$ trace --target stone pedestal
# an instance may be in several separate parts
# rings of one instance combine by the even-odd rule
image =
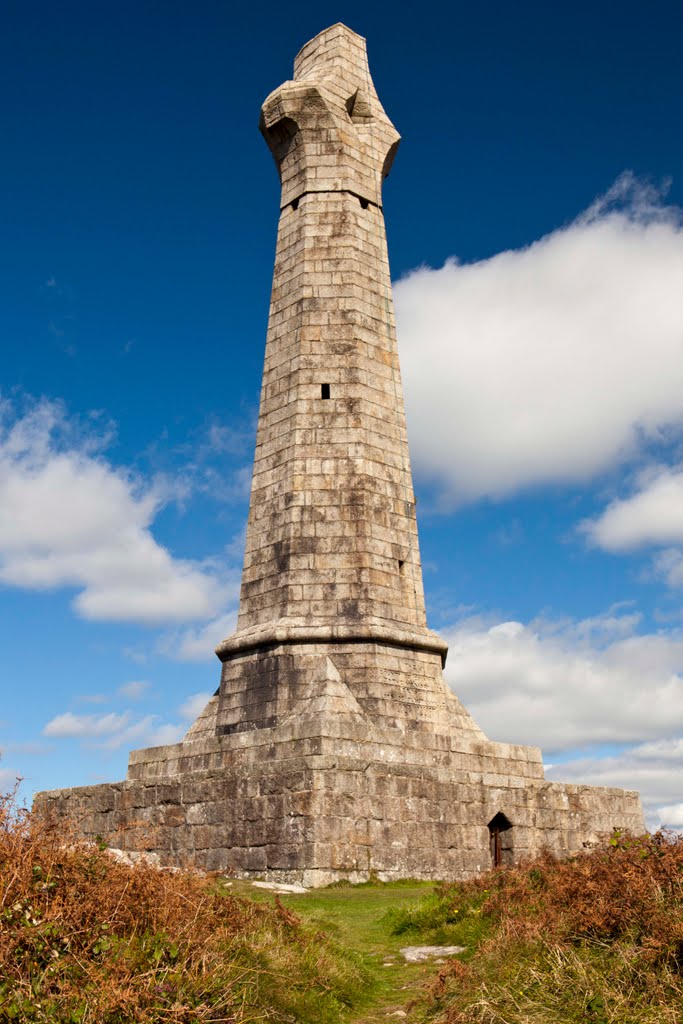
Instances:
[[[538,749],[489,742],[477,731],[377,728],[332,680],[312,698],[310,711],[279,724],[219,737],[214,733],[218,699],[214,697],[194,737],[176,745],[132,752],[126,782],[42,794],[42,805],[77,821],[84,836],[109,836],[111,844],[127,849],[152,849],[172,864],[192,863],[210,870],[317,886],[342,878],[361,882],[373,872],[383,879],[407,877],[448,879],[468,877],[492,866],[488,825],[501,812],[509,822],[513,860],[549,849],[562,855],[577,851],[616,827],[638,832],[644,827],[637,793],[545,782]]]

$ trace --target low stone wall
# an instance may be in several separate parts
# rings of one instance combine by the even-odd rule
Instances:
[[[205,869],[319,886],[341,878],[361,881],[373,872],[386,879],[405,877],[452,879],[468,877],[491,867],[488,823],[499,813],[508,820],[514,861],[547,849],[561,855],[580,850],[614,828],[642,832],[642,813],[636,792],[546,782],[533,750],[488,742],[461,744],[465,750],[445,749],[446,737],[434,737],[435,749],[407,745],[403,734],[400,748],[385,741],[298,735],[293,727],[254,732],[239,746],[216,739],[134,752],[127,782],[42,793],[36,803],[41,811],[71,818],[85,837],[101,836],[123,849],[156,850],[167,864],[193,863]]]

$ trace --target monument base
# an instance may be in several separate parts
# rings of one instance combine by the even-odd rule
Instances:
[[[327,717],[299,715],[279,725],[215,736],[219,697],[214,697],[182,743],[132,752],[125,782],[46,792],[35,798],[38,812],[71,818],[85,838],[101,837],[122,850],[154,850],[167,865],[189,864],[238,876],[321,886],[338,880],[363,881],[374,875],[384,880],[412,877],[424,879],[464,879],[489,868],[495,863],[512,863],[546,849],[563,856],[581,850],[615,828],[642,833],[644,826],[637,792],[545,782],[539,749],[492,742],[479,735],[378,727],[351,713]]]

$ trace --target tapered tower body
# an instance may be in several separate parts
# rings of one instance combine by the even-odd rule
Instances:
[[[427,628],[411,474],[382,205],[382,187],[400,138],[383,110],[370,77],[364,39],[337,24],[308,43],[295,60],[294,79],[274,91],[263,104],[260,127],[276,162],[281,182],[281,204],[237,633],[217,650],[225,665],[218,709],[218,729],[223,734],[276,723],[301,711],[300,701],[308,699],[312,676],[338,671],[352,700],[377,724],[435,724],[448,704],[468,730],[476,727],[443,685],[440,672],[447,645]]]
[[[189,859],[206,868],[321,885],[341,877],[461,878],[545,848],[568,854],[615,826],[638,831],[644,825],[637,793],[545,782],[539,749],[489,741],[441,677],[447,646],[427,625],[382,204],[382,185],[400,140],[380,103],[370,76],[364,40],[341,24],[311,39],[295,59],[294,78],[267,96],[260,124],[281,178],[281,205],[237,631],[217,647],[223,670],[219,689],[181,743],[132,752],[126,782],[39,794],[38,807],[78,819],[83,835],[108,835],[125,848],[146,844],[170,864]],[[131,826],[142,820],[153,828],[146,834]]]
[[[369,77],[364,41],[339,24],[311,42],[295,61],[295,78],[267,97],[260,125],[280,172],[282,195],[238,629],[276,621],[355,627],[362,621],[366,629],[423,629],[426,625],[413,494],[380,189],[398,144],[398,135],[380,105]]]

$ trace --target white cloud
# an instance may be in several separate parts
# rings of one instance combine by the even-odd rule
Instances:
[[[157,715],[147,715],[137,718],[129,711],[119,713],[78,715],[68,711],[57,715],[46,724],[42,731],[45,736],[62,739],[77,739],[89,745],[109,749],[152,746],[177,742],[184,735],[185,728],[175,723],[159,723]]]
[[[159,648],[160,652],[181,661],[210,661],[215,659],[215,647],[235,630],[237,618],[237,608],[232,608],[229,612],[214,619],[202,626],[164,635],[159,642]]]
[[[0,796],[8,794],[12,792],[17,784],[22,778],[16,770],[5,768],[0,768]]]
[[[187,729],[187,722],[195,720],[212,695],[207,692],[198,692],[188,696],[176,711],[182,722],[161,722],[156,714],[140,714],[127,709],[121,712],[78,714],[68,711],[56,715],[43,727],[42,735],[57,740],[75,740],[84,746],[108,750],[137,748],[177,743],[182,739]],[[134,699],[150,684],[144,683],[127,684],[128,688],[136,687],[127,695]],[[125,687],[121,687],[118,692],[122,693]]]
[[[654,760],[658,760],[665,762],[680,763],[683,768],[683,737],[673,738],[675,739],[653,741],[641,744],[631,752],[631,756],[641,761]]]
[[[640,477],[638,490],[630,497],[612,501],[597,519],[583,521],[580,527],[592,543],[605,550],[613,552],[629,551],[645,546],[658,545],[683,544],[683,473],[659,466],[655,471],[651,469]]]
[[[159,716],[152,714],[146,715],[138,719],[128,714],[128,721],[125,727],[111,733],[95,745],[111,750],[122,748],[126,750],[176,743],[182,738],[185,730],[178,724],[170,722],[159,722]]]
[[[212,696],[212,693],[206,692],[200,692],[189,696],[179,709],[181,716],[188,721],[194,721],[204,709],[206,705]]]
[[[603,616],[579,621],[553,621],[538,619],[526,625],[518,622],[487,624],[475,619],[462,621],[451,631],[444,631],[450,647],[446,671],[447,680],[484,730],[495,739],[541,746],[551,754],[603,744],[636,743],[679,734],[683,729],[683,634],[637,634],[638,616],[617,608]]]
[[[128,727],[129,722],[129,714],[108,713],[100,715],[92,714],[80,715],[69,712],[65,712],[56,716],[47,723],[43,730],[43,735],[62,738],[85,737],[91,738],[114,734]]]
[[[660,578],[670,587],[679,587],[683,585],[683,551],[676,549],[667,549],[654,556],[653,561],[653,570],[656,576]]]
[[[683,321],[680,287],[683,276],[683,228],[679,212],[627,174],[583,216],[524,249],[506,252],[467,266],[452,259],[439,269],[420,268],[395,284],[395,294],[411,447],[418,472],[436,481],[446,503],[506,495],[531,485],[585,480],[636,454],[666,427],[679,429],[683,420],[683,361],[680,356]]]
[[[117,694],[132,700],[139,700],[147,691],[151,685],[149,681],[131,681],[120,686],[117,691]]]
[[[224,590],[213,573],[200,563],[174,558],[152,535],[150,527],[158,511],[170,497],[168,487],[146,484],[121,468],[115,468],[100,455],[102,443],[77,433],[60,404],[42,401],[18,419],[8,403],[0,403],[0,583],[37,591],[68,586],[79,588],[73,607],[85,618],[151,624],[205,618],[225,601]]]
[[[640,791],[649,828],[682,826],[680,805],[683,790],[683,634],[638,634],[639,616],[621,607],[590,619],[553,621],[538,619],[526,625],[518,622],[487,624],[474,619],[465,620],[445,636],[451,643],[445,677],[491,739],[539,746],[550,753],[552,765],[546,765],[546,775],[551,780],[625,788]]]
[[[578,528],[590,544],[613,553],[620,553],[653,546],[661,548],[652,556],[651,575],[673,588],[683,586],[683,472],[679,469],[657,466],[646,469],[637,477],[634,493],[628,497],[613,500],[600,515],[593,519],[582,520]]]
[[[677,804],[665,806],[658,808],[657,815],[661,822],[671,828],[677,829],[683,827],[683,802]]]

